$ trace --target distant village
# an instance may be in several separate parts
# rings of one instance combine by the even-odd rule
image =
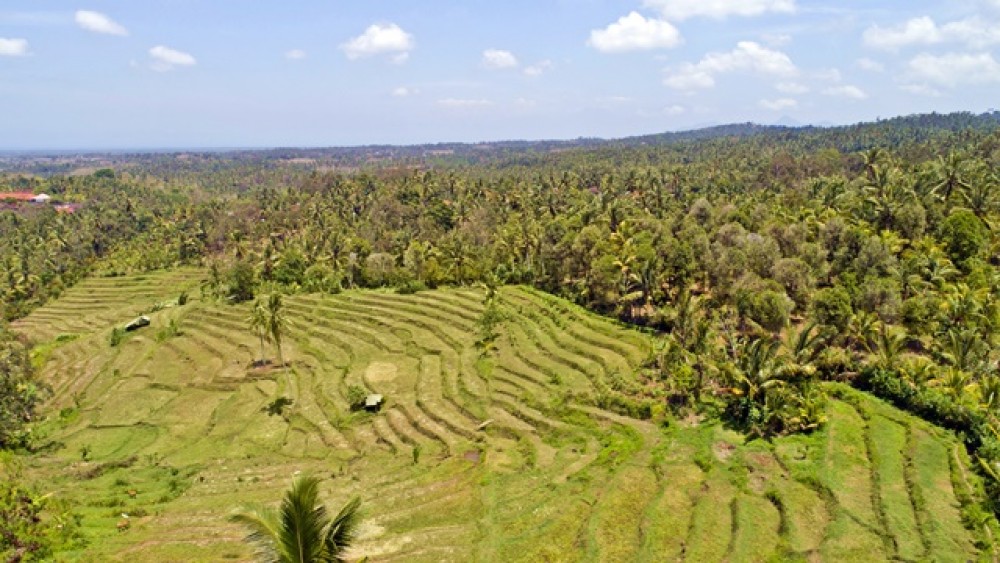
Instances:
[[[66,204],[56,200],[50,195],[43,193],[36,194],[29,192],[0,192],[0,210],[17,210],[27,206],[40,206],[44,205],[51,206],[59,213],[73,213],[78,209],[79,205],[75,204]]]

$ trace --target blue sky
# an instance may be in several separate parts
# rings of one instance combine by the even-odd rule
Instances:
[[[849,0],[372,0],[96,0],[82,3],[59,0],[2,0],[0,14],[0,149],[312,146],[624,136],[742,121],[838,124],[918,112],[983,111],[1000,104],[1000,0],[899,1]]]

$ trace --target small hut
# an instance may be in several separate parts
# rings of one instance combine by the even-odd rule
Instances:
[[[380,394],[371,394],[366,397],[364,406],[365,410],[369,412],[378,412],[381,408],[383,404],[384,400],[383,396]]]

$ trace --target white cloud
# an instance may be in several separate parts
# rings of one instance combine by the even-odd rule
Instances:
[[[844,85],[827,88],[822,93],[829,96],[839,97],[857,100],[867,99],[868,95],[860,88],[853,85]]]
[[[918,45],[930,45],[944,43],[961,43],[973,48],[981,49],[1000,43],[1000,25],[985,20],[977,16],[938,25],[929,15],[911,19],[904,23],[896,26],[885,28],[875,25],[868,28],[863,34],[864,43],[870,47],[892,51],[909,46]]]
[[[797,72],[796,67],[785,53],[763,47],[757,43],[748,41],[740,41],[732,51],[725,53],[710,53],[697,63],[685,63],[668,75],[664,82],[669,87],[680,90],[704,89],[714,86],[716,75],[733,72],[752,72],[780,76],[794,76]]]
[[[904,46],[916,44],[927,44],[936,43],[941,41],[940,33],[934,20],[927,16],[914,18],[900,25],[888,28],[884,28],[874,25],[865,30],[862,37],[865,44],[871,47],[888,50],[896,50]]]
[[[780,82],[775,84],[775,88],[782,93],[791,94],[801,94],[809,92],[809,87],[796,82]]]
[[[492,106],[493,102],[486,99],[469,99],[447,98],[445,99],[438,100],[438,105],[450,108],[466,109],[467,108],[476,108]]]
[[[631,51],[670,48],[674,47],[681,43],[682,39],[679,31],[666,20],[648,19],[637,12],[633,11],[603,29],[592,30],[587,44],[601,52],[608,53],[619,53]]]
[[[680,115],[686,113],[687,109],[683,106],[675,104],[676,105],[671,105],[664,108],[663,113],[670,116]]]
[[[285,52],[285,57],[290,60],[297,60],[306,59],[307,53],[300,49],[293,49]]]
[[[395,88],[392,92],[392,96],[397,97],[407,97],[415,95],[419,93],[419,91],[415,89],[407,87],[402,86]]]
[[[795,0],[644,0],[643,4],[647,7],[658,9],[667,19],[680,21],[688,18],[701,16],[718,19],[722,19],[731,16],[758,16],[768,12],[785,13],[793,13],[796,9]]]
[[[816,71],[812,74],[816,79],[829,82],[840,82],[842,79],[842,75],[839,69],[832,68]]]
[[[128,36],[127,29],[104,14],[98,12],[83,10],[78,10],[75,14],[75,21],[78,26],[86,30],[97,33],[122,36]]]
[[[0,56],[8,56],[12,57],[17,56],[24,56],[28,54],[28,44],[27,40],[18,38],[11,39],[5,38],[0,38]]]
[[[543,74],[548,70],[552,68],[553,64],[550,60],[543,60],[533,65],[526,67],[523,71],[525,75],[534,77],[539,76]]]
[[[780,99],[770,100],[763,99],[758,102],[760,106],[766,109],[774,111],[781,111],[799,106],[797,100],[790,98],[778,98]]]
[[[516,68],[519,64],[518,60],[510,51],[494,49],[488,49],[482,52],[482,64],[488,68],[493,69],[503,69]]]
[[[764,42],[773,47],[777,47],[784,46],[792,42],[792,36],[788,34],[772,33],[761,33],[761,38]]]
[[[942,93],[938,90],[925,84],[905,84],[900,86],[901,89],[910,93],[917,95],[932,97],[941,97]]]
[[[946,41],[953,41],[962,42],[971,48],[980,49],[1000,43],[1000,23],[986,21],[978,17],[973,17],[964,20],[948,23],[942,26],[942,32]]]
[[[991,54],[986,52],[977,54],[963,53],[951,53],[938,56],[927,54],[921,54],[910,61],[908,67],[911,75],[921,81],[932,82],[946,87],[950,87],[963,83],[970,84],[1000,82],[1000,65]]]
[[[374,24],[368,27],[363,34],[348,41],[340,46],[347,58],[352,60],[384,54],[391,54],[393,62],[400,63],[404,62],[408,59],[410,51],[414,49],[415,43],[413,36],[394,23]]]
[[[196,59],[190,54],[161,45],[151,48],[149,51],[150,56],[154,59],[151,68],[157,71],[163,72],[171,70],[177,66],[192,66],[196,64]]]
[[[861,58],[857,60],[857,66],[863,70],[871,72],[884,72],[884,65],[877,61],[873,60],[869,58]]]

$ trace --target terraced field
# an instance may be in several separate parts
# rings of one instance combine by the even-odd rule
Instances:
[[[251,556],[239,529],[226,522],[227,512],[247,502],[273,502],[299,470],[322,476],[328,501],[335,507],[357,493],[363,497],[366,523],[354,554],[376,561],[734,561],[789,560],[869,561],[875,559],[963,561],[984,556],[975,543],[982,531],[963,528],[960,501],[975,495],[978,485],[961,448],[952,436],[846,388],[836,388],[827,429],[815,434],[747,444],[734,431],[692,420],[665,426],[627,418],[592,406],[597,393],[629,380],[650,349],[649,337],[527,288],[505,288],[499,293],[507,318],[496,351],[484,359],[475,344],[483,294],[473,289],[446,289],[406,296],[385,292],[348,292],[335,296],[307,295],[288,298],[287,368],[252,369],[259,343],[245,327],[250,308],[196,300],[152,313],[153,323],[112,349],[107,342],[111,328],[196,282],[197,272],[183,271],[130,279],[89,280],[17,325],[42,344],[45,377],[54,387],[48,436],[57,444],[27,470],[42,487],[80,503],[88,546],[64,557],[82,560],[245,560]],[[346,397],[350,384],[383,394],[388,401],[380,414],[350,413]],[[293,401],[279,414],[269,414],[266,407],[282,396]],[[115,528],[123,513],[130,514],[131,528],[122,534]],[[181,329],[176,337],[162,333],[172,319]]]

